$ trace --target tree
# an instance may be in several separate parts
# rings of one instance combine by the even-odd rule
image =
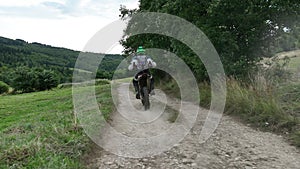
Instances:
[[[14,78],[12,83],[12,87],[17,91],[19,91],[23,93],[38,91],[48,90],[58,85],[58,80],[57,76],[54,71],[41,69],[42,68],[31,68],[23,66],[24,67],[18,67],[14,73]]]
[[[102,70],[98,70],[96,76],[97,79],[112,79],[112,73],[107,71]]]
[[[15,91],[20,91],[26,93],[35,91],[35,87],[37,86],[37,75],[33,70],[28,67],[22,66],[24,67],[19,67],[15,70],[14,74],[14,78],[12,83],[12,87],[13,87]]]
[[[187,0],[154,0],[152,1],[140,0],[140,5],[138,10],[133,10],[133,12],[160,12],[172,14],[183,18],[191,22],[203,31],[213,43],[219,54],[224,66],[226,74],[229,76],[244,77],[256,67],[256,63],[264,56],[270,56],[267,49],[273,41],[284,33],[286,29],[291,28],[294,22],[299,19],[300,5],[298,1],[294,0],[288,0],[284,1],[278,0],[254,0],[250,1],[230,0],[197,0],[193,1]],[[125,36],[121,42],[125,48],[125,52],[130,53],[136,48],[139,42],[143,44],[147,47],[160,47],[167,49],[183,58],[198,77],[200,76],[199,80],[204,80],[208,78],[202,63],[197,60],[194,53],[185,45],[175,40],[165,37],[147,34],[131,37]],[[127,17],[126,13],[131,16],[132,10],[121,8],[122,17]],[[139,24],[129,24],[128,27]]]
[[[54,71],[50,70],[46,70],[36,69],[35,71],[37,75],[37,82],[35,88],[37,91],[50,90],[52,88],[57,86],[58,84],[58,80],[57,76]]]

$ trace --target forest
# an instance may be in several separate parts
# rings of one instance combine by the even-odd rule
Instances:
[[[76,60],[80,52],[63,48],[54,47],[34,42],[35,43],[27,43],[26,41],[19,39],[14,40],[2,37],[0,37],[0,80],[17,90],[24,92],[29,92],[49,89],[56,86],[60,83],[72,82],[72,76],[74,71],[82,71],[80,70],[74,70]],[[124,57],[120,55],[106,54],[100,66],[96,75],[96,78],[111,79],[114,71]]]

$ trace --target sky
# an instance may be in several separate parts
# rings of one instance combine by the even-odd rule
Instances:
[[[37,42],[53,46],[69,48],[70,49],[82,51],[88,40],[99,30],[119,18],[119,9],[121,4],[130,9],[137,8],[138,6],[138,0],[0,0],[0,36],[15,39],[22,39],[30,43],[33,42]],[[119,45],[118,45],[107,53],[121,53],[123,48]]]

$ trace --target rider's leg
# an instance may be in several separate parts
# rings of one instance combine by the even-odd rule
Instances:
[[[140,99],[139,87],[138,82],[138,80],[137,82],[134,78],[133,81],[132,80],[135,91],[136,95],[136,99]]]
[[[151,74],[150,70],[148,69],[147,69],[143,71],[146,71],[144,72],[148,74],[150,78],[149,77],[150,81],[150,93],[151,95],[155,95],[154,88],[154,79],[152,75]]]
[[[137,74],[132,81],[135,91],[136,95],[136,99],[140,99],[140,92],[138,83],[137,78]]]

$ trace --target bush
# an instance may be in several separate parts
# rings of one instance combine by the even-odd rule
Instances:
[[[26,66],[22,67],[18,67],[13,74],[14,74],[14,78],[12,82],[12,87],[13,87],[15,91],[20,91],[24,93],[27,93],[35,91],[35,89],[34,89],[36,85],[37,81],[36,82],[37,77],[34,71],[28,67],[24,67]]]
[[[107,79],[97,79],[95,83],[95,85],[105,85],[110,84],[110,81]]]
[[[49,70],[43,70],[39,71],[37,70],[35,71],[37,75],[37,86],[34,88],[38,91],[49,90],[52,88],[56,87],[58,84],[58,79],[56,75],[53,71]]]
[[[16,91],[19,91],[23,93],[27,93],[31,92],[38,91],[48,90],[58,85],[58,80],[57,76],[54,71],[37,68],[22,67],[18,67],[14,73],[14,77],[12,85]]]
[[[0,82],[0,94],[7,93],[9,90],[9,86],[5,83],[1,81]]]
[[[72,83],[62,83],[64,84],[60,84],[56,87],[60,89],[67,88],[71,88],[72,87]]]

